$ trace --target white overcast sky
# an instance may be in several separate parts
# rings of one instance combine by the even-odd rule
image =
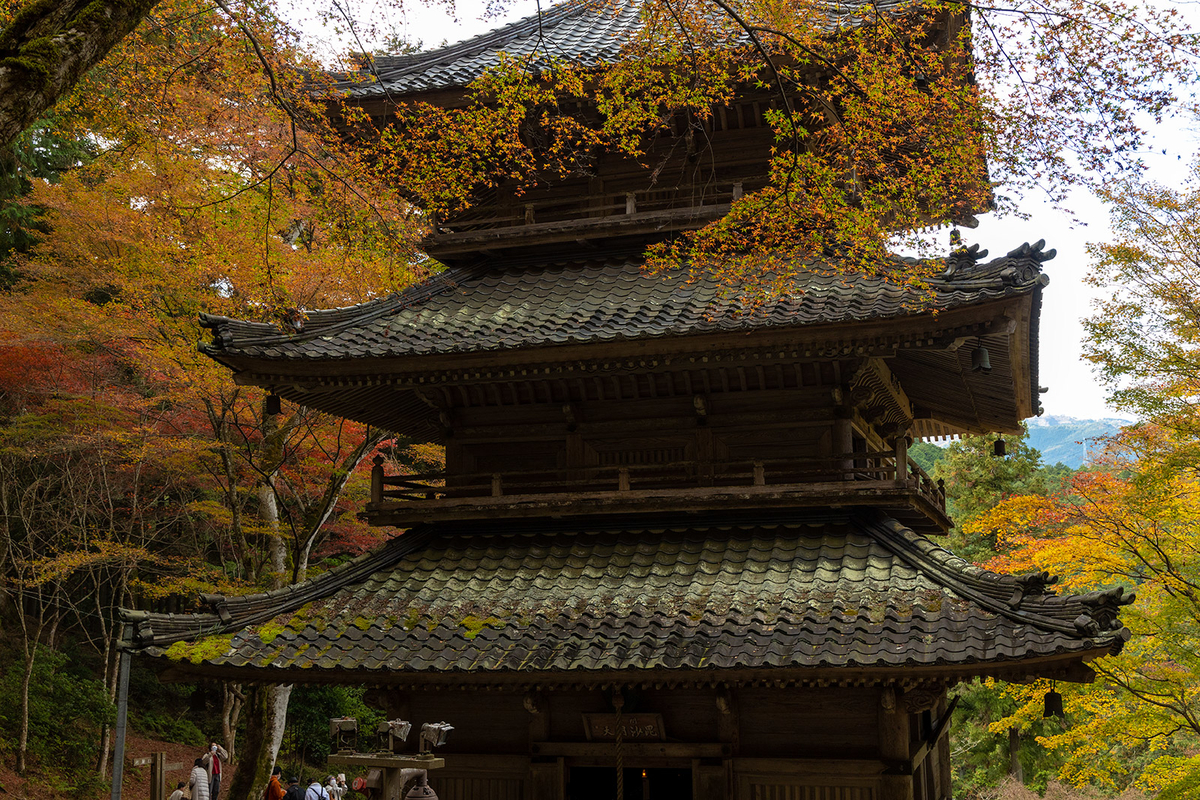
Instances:
[[[990,250],[990,257],[1000,256],[1024,243],[1045,239],[1047,249],[1056,248],[1058,256],[1044,266],[1051,281],[1045,292],[1040,334],[1040,383],[1051,390],[1042,397],[1046,415],[1085,418],[1123,416],[1106,406],[1104,393],[1087,362],[1081,358],[1082,318],[1089,315],[1096,290],[1083,282],[1090,266],[1086,243],[1109,240],[1108,215],[1102,204],[1089,194],[1077,193],[1070,202],[1070,211],[1085,224],[1072,223],[1072,216],[1031,195],[1021,203],[1029,219],[982,217],[979,229],[962,231],[967,242]],[[391,33],[428,49],[474,36],[537,11],[536,0],[512,0],[505,15],[482,20],[487,0],[459,0],[454,17],[439,8],[413,3],[400,15],[388,4],[370,0],[340,0],[355,20],[392,19],[391,25],[382,27],[380,35]],[[1190,172],[1189,166],[1197,151],[1197,138],[1191,121],[1179,121],[1157,131],[1145,157],[1150,167],[1147,178],[1176,188]],[[329,38],[319,49],[326,52],[337,49],[332,32],[325,34],[313,20],[295,20],[308,36]],[[1193,20],[1200,16],[1195,3],[1179,3]],[[363,31],[363,45],[371,50],[378,45]],[[543,9],[551,4],[551,0],[542,0]]]

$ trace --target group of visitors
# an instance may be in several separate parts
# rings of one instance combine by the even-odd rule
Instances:
[[[170,795],[170,800],[183,800],[185,796],[185,787],[190,790],[190,800],[218,800],[221,784],[223,763],[229,759],[228,751],[214,741],[202,756],[196,759],[188,783],[179,782],[175,791]]]
[[[327,776],[325,786],[315,776],[307,789],[303,787],[299,777],[289,777],[286,790],[282,784],[282,769],[276,765],[273,771],[264,796],[264,800],[342,800],[348,789],[344,774],[332,775]]]
[[[169,800],[218,800],[221,784],[223,762],[229,759],[228,752],[215,741],[203,756],[196,758],[188,783],[179,782]],[[324,786],[315,776],[306,789],[302,784],[299,777],[290,777],[285,789],[282,783],[282,768],[275,766],[262,800],[342,800],[348,789],[344,774],[328,775]],[[185,787],[191,791],[185,794]]]

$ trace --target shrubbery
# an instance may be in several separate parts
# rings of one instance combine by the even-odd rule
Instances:
[[[29,732],[28,757],[32,765],[54,766],[64,779],[91,779],[99,752],[99,731],[102,725],[115,721],[115,707],[108,699],[103,683],[85,671],[65,653],[39,646],[35,657],[29,692]],[[10,650],[3,660],[6,665],[0,675],[0,746],[8,753],[17,749],[20,725],[21,691],[24,661],[20,653]]]
[[[385,716],[382,712],[367,705],[363,698],[366,689],[359,687],[335,686],[296,686],[292,691],[288,708],[286,729],[279,756],[279,762],[287,767],[296,767],[302,764],[312,766],[324,764],[330,752],[329,720],[334,717],[349,716],[358,719],[360,747],[373,737],[378,724]]]

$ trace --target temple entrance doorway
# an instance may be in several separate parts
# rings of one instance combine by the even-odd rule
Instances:
[[[624,800],[692,800],[693,776],[690,768],[653,768],[627,767],[623,770]],[[614,800],[617,796],[616,767],[569,767],[566,794],[567,800]]]

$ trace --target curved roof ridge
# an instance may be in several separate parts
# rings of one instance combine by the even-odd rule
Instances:
[[[890,518],[885,518],[867,525],[888,549],[917,569],[961,596],[1011,620],[1078,636],[1090,635],[1113,639],[1114,650],[1119,650],[1130,634],[1117,617],[1119,607],[1133,603],[1135,596],[1119,587],[1092,592],[1085,595],[1056,595],[1047,587],[1058,580],[1044,572],[1013,576],[992,572],[975,566]]]
[[[557,24],[563,20],[590,9],[609,4],[602,0],[564,0],[543,11],[522,18],[472,37],[431,50],[399,56],[383,56],[376,59],[376,70],[391,67],[401,70],[416,66],[422,66],[455,56],[476,54],[487,51],[491,46],[502,45],[515,35],[533,34],[541,27]],[[619,0],[624,7],[636,5],[630,0]]]
[[[174,614],[119,608],[121,618],[131,629],[126,641],[138,648],[154,646],[160,647],[209,635],[234,633],[248,626],[265,622],[282,613],[295,610],[312,601],[324,598],[345,587],[364,582],[372,575],[395,564],[405,556],[428,543],[430,533],[429,529],[412,531],[389,540],[381,547],[301,583],[266,592],[244,595],[201,594],[200,599],[215,610],[211,613]]]
[[[449,269],[388,298],[351,307],[314,312],[301,333],[287,334],[270,325],[202,314],[201,324],[214,330],[213,342],[199,346],[208,355],[256,353],[267,358],[323,358],[339,356],[346,342],[362,334],[369,337],[376,355],[416,355],[431,350],[450,352],[472,349],[471,336],[487,334],[488,350],[588,340],[602,335],[594,328],[618,326],[615,337],[629,339],[693,333],[703,330],[810,324],[842,320],[835,312],[849,308],[846,302],[830,308],[822,299],[823,286],[872,298],[872,318],[921,313],[935,307],[968,305],[989,296],[1030,290],[1047,282],[1040,265],[1050,254],[1017,251],[981,265],[969,257],[951,257],[942,273],[926,282],[929,292],[866,273],[836,273],[813,264],[807,284],[798,279],[795,290],[751,314],[743,314],[738,298],[725,295],[711,276],[690,280],[681,269],[670,275],[644,273],[636,257],[545,259],[530,263],[490,262]],[[381,318],[423,305],[464,285],[463,299],[447,302],[470,313],[441,315],[435,328],[458,325],[454,331],[435,332],[420,326],[413,344],[390,329],[384,341],[379,331],[371,332]],[[561,312],[558,304],[589,289],[605,297],[600,317],[581,320]],[[641,317],[625,319],[611,307],[612,292],[619,289],[625,296],[632,292],[650,306],[641,309]],[[522,313],[496,318],[487,308],[524,293],[536,303],[518,302]],[[660,298],[668,281],[688,287],[686,303],[677,292]],[[586,279],[579,287],[562,276],[567,274]]]
[[[295,333],[283,332],[273,324],[242,320],[200,312],[199,325],[213,331],[213,343],[200,343],[199,350],[210,356],[235,346],[265,346],[300,343],[350,327],[368,323],[384,315],[418,305],[457,287],[459,280],[473,277],[482,270],[477,266],[449,268],[433,275],[425,280],[384,297],[345,307],[300,312],[305,320],[302,330]],[[243,336],[236,335],[239,330],[243,332]]]
[[[566,0],[535,14],[459,42],[425,52],[376,58],[373,71],[379,80],[369,80],[366,70],[346,75],[338,87],[353,97],[369,97],[465,87],[498,61],[501,52],[520,57],[534,56],[541,47],[574,62],[588,57],[595,61],[611,60],[623,46],[630,33],[642,25],[642,4],[637,0]],[[915,0],[828,0],[816,2],[815,8],[824,29],[833,32],[845,27],[858,27],[879,13],[894,13],[915,4]],[[598,12],[595,20],[580,19],[588,11]]]

